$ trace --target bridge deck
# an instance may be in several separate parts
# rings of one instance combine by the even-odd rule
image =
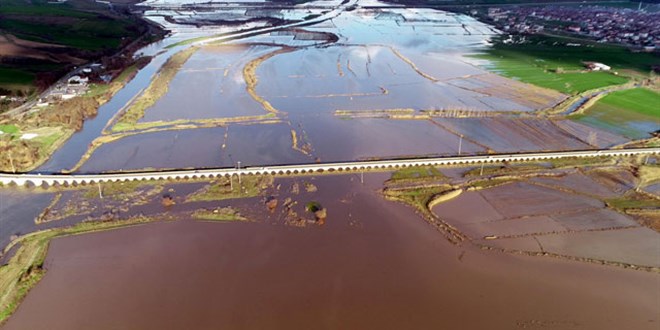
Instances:
[[[283,175],[326,172],[384,170],[415,166],[467,165],[472,164],[529,161],[539,161],[564,158],[595,157],[604,156],[627,156],[660,154],[660,148],[641,148],[637,149],[601,150],[553,152],[484,155],[474,156],[459,156],[449,157],[367,161],[286,165],[238,168],[221,168],[213,169],[158,171],[125,173],[75,174],[48,174],[30,173],[22,174],[0,173],[0,183],[4,185],[17,185],[21,186],[31,184],[36,186],[49,185],[73,185],[141,180],[183,180],[212,178],[224,176],[245,175]]]

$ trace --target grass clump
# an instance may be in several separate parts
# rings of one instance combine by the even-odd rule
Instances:
[[[186,202],[203,201],[214,201],[239,198],[254,197],[261,195],[263,191],[272,185],[273,181],[273,177],[269,176],[251,176],[242,176],[240,184],[237,178],[228,179],[224,177],[212,183],[193,193],[186,198]]]
[[[212,210],[204,209],[200,209],[193,212],[192,216],[194,219],[210,221],[247,221],[247,218],[243,217],[239,212],[234,209],[230,207],[224,207],[222,208],[217,208]]]
[[[660,183],[660,165],[641,165],[638,170],[638,174],[640,181],[640,186],[646,186],[651,184]]]
[[[537,164],[523,164],[519,165],[511,166],[508,165],[480,167],[469,170],[464,173],[463,176],[466,177],[486,176],[499,175],[522,174],[534,172],[547,169],[547,168],[541,165]]]
[[[599,156],[595,157],[581,157],[565,158],[553,159],[546,161],[549,163],[555,168],[575,167],[582,166],[587,166],[606,165],[612,163],[614,158],[609,156]]]
[[[620,197],[612,198],[604,200],[607,206],[620,211],[625,212],[635,209],[653,209],[657,210],[660,209],[660,200],[651,197],[645,194],[640,193],[632,191]]]
[[[430,166],[414,166],[404,168],[392,173],[391,180],[409,180],[432,179],[442,179],[446,178],[436,167]]]
[[[513,178],[492,178],[494,179],[475,180],[477,181],[470,182],[468,186],[469,188],[480,189],[486,189],[509,183],[515,181],[515,179]]]
[[[8,124],[6,125],[0,125],[0,132],[2,132],[4,134],[15,134],[19,132],[21,130],[15,125]]]
[[[384,189],[383,193],[386,199],[400,201],[410,205],[419,211],[426,213],[428,211],[428,203],[437,195],[453,190],[452,186],[445,184],[426,186],[413,187],[395,188],[389,187]]]
[[[156,183],[156,181],[127,181],[125,182],[107,182],[99,184],[100,185],[103,198],[108,198],[119,201],[123,201],[127,199],[138,197],[138,195],[145,196],[152,196],[163,191],[163,186]],[[99,193],[99,189],[97,185],[95,185],[87,190],[83,196],[87,199],[91,199],[100,198]]]

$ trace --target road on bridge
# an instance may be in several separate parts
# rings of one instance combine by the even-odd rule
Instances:
[[[46,185],[51,186],[55,184],[64,185],[73,185],[141,180],[175,180],[210,179],[215,177],[241,175],[276,175],[307,174],[331,172],[384,170],[415,166],[467,165],[472,164],[510,162],[539,161],[566,158],[583,158],[605,156],[611,157],[660,154],[660,148],[639,148],[631,149],[546,152],[534,153],[500,154],[469,156],[460,156],[433,158],[423,158],[325,163],[290,165],[280,165],[242,168],[192,169],[179,170],[120,173],[76,174],[52,174],[30,173],[21,174],[5,173],[0,173],[0,182],[4,185],[17,185],[21,186],[31,184],[38,186]]]

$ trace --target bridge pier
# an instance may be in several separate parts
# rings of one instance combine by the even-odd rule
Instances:
[[[229,168],[221,169],[166,171],[160,172],[104,174],[85,174],[51,175],[0,173],[0,183],[6,186],[14,184],[20,186],[32,185],[37,186],[73,186],[100,183],[158,180],[184,180],[226,177],[237,175],[288,175],[351,171],[388,170],[418,166],[433,166],[511,162],[539,161],[566,158],[583,158],[605,156],[616,157],[620,156],[649,155],[660,154],[660,148],[640,148],[636,149],[604,150],[573,151],[517,154],[466,156],[422,159],[409,159],[336,163],[291,165],[245,168],[237,169]]]

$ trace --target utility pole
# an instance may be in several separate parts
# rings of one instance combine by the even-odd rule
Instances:
[[[15,175],[16,171],[13,161],[12,153],[10,151],[9,153],[9,157],[10,163],[12,170],[12,171]]]
[[[461,133],[459,141],[458,154],[459,155],[461,155],[462,148],[462,144],[463,136]]]
[[[240,188],[241,182],[241,176],[240,167],[241,161],[237,161],[238,172],[239,186]]]

